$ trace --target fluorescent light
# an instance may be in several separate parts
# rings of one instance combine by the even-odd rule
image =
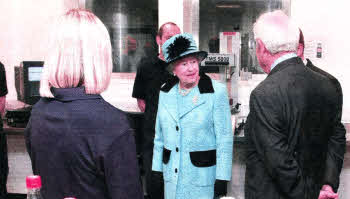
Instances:
[[[218,8],[241,8],[241,6],[237,4],[222,4],[220,5],[220,4],[215,6]]]

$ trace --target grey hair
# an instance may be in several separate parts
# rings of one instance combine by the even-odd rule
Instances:
[[[273,54],[284,51],[289,51],[296,52],[298,47],[299,39],[299,29],[297,25],[284,13],[280,9],[275,11],[266,13],[261,15],[256,22],[253,29],[255,39],[260,39],[264,44],[269,51]]]
[[[175,62],[173,62],[169,64],[168,65],[166,69],[170,74],[174,74],[173,71],[175,66]]]

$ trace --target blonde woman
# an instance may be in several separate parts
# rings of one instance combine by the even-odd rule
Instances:
[[[82,199],[143,198],[139,177],[134,139],[125,114],[105,101],[99,94],[108,87],[112,70],[111,46],[109,35],[103,23],[90,11],[78,9],[69,11],[56,22],[51,36],[41,81],[40,93],[42,98],[33,108],[30,120],[26,129],[26,144],[32,163],[33,173],[42,176],[43,187],[42,192],[44,198],[64,198],[64,196],[74,196]]]

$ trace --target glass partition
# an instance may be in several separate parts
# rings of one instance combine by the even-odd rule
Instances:
[[[145,1],[133,0],[86,0],[86,8],[93,11],[102,21],[106,26],[110,34],[113,52],[113,72],[135,72],[138,64],[140,60],[146,57],[153,56],[159,51],[155,39],[158,28],[158,0],[149,0]]]
[[[263,73],[258,64],[255,52],[255,45],[253,31],[253,25],[259,15],[265,12],[280,9],[284,10],[289,16],[290,8],[290,0],[201,0],[199,4],[199,10],[200,14],[199,19],[199,48],[207,51],[210,53],[222,53],[229,47],[222,45],[226,42],[233,41],[226,38],[225,42],[220,41],[220,32],[221,34],[221,40],[226,33],[230,33],[239,32],[240,38],[240,42],[231,43],[231,48],[240,48],[240,70],[251,72],[255,74]]]
[[[210,53],[221,53],[222,45],[223,41],[220,41],[220,33],[227,32],[239,32],[240,42],[240,69],[255,74],[263,73],[258,64],[255,53],[255,45],[253,31],[253,24],[257,18],[261,13],[278,9],[283,9],[288,15],[290,11],[290,0],[187,0],[183,0],[184,9],[184,13],[179,13],[179,17],[188,15],[187,12],[194,12],[194,10],[199,10],[199,17],[184,17],[184,24],[183,31],[192,33],[194,36],[199,38],[199,48]],[[145,1],[133,0],[86,0],[86,8],[92,10],[103,22],[107,26],[112,40],[114,72],[135,72],[138,64],[144,57],[154,56],[159,51],[155,39],[158,28],[158,9],[173,9],[168,7],[164,7],[158,8],[158,2],[163,0],[149,0]],[[186,24],[190,24],[193,30],[188,29]]]

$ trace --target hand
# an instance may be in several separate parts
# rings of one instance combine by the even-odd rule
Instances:
[[[146,105],[144,100],[142,99],[137,99],[138,106],[142,113],[143,112],[145,111],[145,107]]]
[[[214,193],[215,197],[224,196],[227,194],[227,181],[223,180],[216,180],[215,182],[214,189]]]
[[[5,108],[6,100],[6,96],[1,96],[0,99],[0,113],[1,115],[0,116],[4,116]]]
[[[327,185],[323,185],[322,190],[321,188],[320,193],[318,199],[338,199],[338,195],[336,192],[335,194],[331,186]]]

